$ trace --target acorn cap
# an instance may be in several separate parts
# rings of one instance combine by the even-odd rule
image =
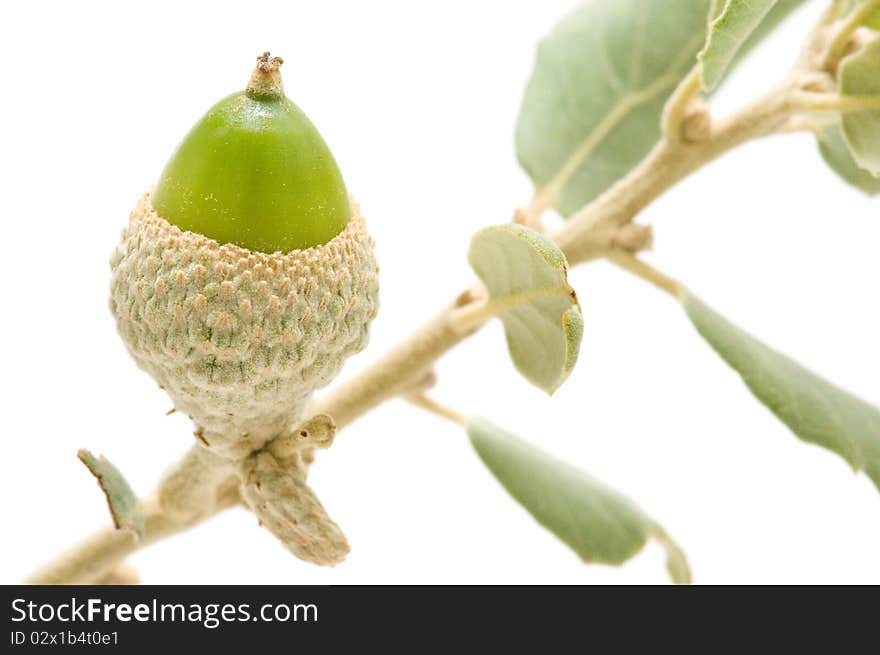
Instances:
[[[346,358],[367,346],[369,324],[378,310],[378,271],[372,240],[355,204],[345,229],[325,244],[283,253],[268,254],[217,241],[172,225],[154,211],[149,192],[139,200],[112,258],[111,307],[120,335],[138,365],[152,375],[170,395],[177,410],[188,414],[197,425],[196,436],[210,449],[229,458],[241,458],[291,426],[301,416],[312,393],[335,377]]]

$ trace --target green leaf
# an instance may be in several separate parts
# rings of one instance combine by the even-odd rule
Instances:
[[[706,44],[697,57],[701,62],[701,78],[703,89],[707,91],[715,89],[734,65],[739,61],[797,7],[803,4],[804,0],[723,0],[715,0],[709,14],[711,19]]]
[[[485,228],[474,236],[468,254],[469,262],[489,292],[489,306],[494,314],[498,314],[503,324],[510,354],[517,369],[532,383],[551,394],[562,384],[576,363],[583,331],[583,321],[575,292],[567,282],[567,264],[563,254],[553,242],[533,230],[514,224]]]
[[[875,176],[880,176],[880,110],[843,113],[842,124],[844,136],[856,163]],[[880,95],[880,39],[879,37],[843,60],[839,69],[840,93],[845,96],[873,96]]]
[[[144,518],[137,498],[121,472],[109,461],[103,456],[96,458],[92,453],[85,449],[80,449],[78,453],[78,457],[95,477],[105,495],[115,527],[132,531],[139,536],[143,536],[144,528]]]
[[[650,537],[657,539],[667,551],[667,569],[675,583],[690,583],[690,573],[684,553],[668,536],[661,526],[627,498],[574,467],[549,455],[515,436],[482,419],[473,419],[466,428],[473,446],[486,466],[511,495],[541,524],[574,550],[584,562],[620,565],[638,553]]]
[[[870,195],[880,194],[880,178],[875,177],[857,165],[850,152],[845,140],[839,123],[825,128],[816,135],[821,155],[829,166],[842,178],[847,182]]]
[[[643,158],[660,137],[660,118],[665,100],[694,63],[705,36],[709,0],[591,0],[563,19],[539,46],[534,70],[526,90],[515,130],[518,159],[533,181],[539,197],[568,217],[612,185]]]
[[[793,11],[803,4],[807,0],[776,0],[770,10],[746,38],[743,42],[737,45],[736,52],[724,72],[720,80],[722,83],[726,76],[748,55],[750,51],[762,41]],[[715,0],[715,5],[709,13],[713,20],[719,17],[726,4],[725,0]],[[709,34],[711,38],[712,25],[710,20]],[[742,0],[738,0],[738,4],[742,4]]]
[[[534,71],[525,92],[516,127],[517,158],[536,186],[536,205],[555,208],[568,217],[602,193],[634,167],[660,138],[662,109],[669,95],[696,61],[696,56],[706,38],[708,16],[715,16],[723,7],[721,0],[590,0],[561,21],[539,45]],[[779,0],[740,48],[734,59],[739,60],[804,0]]]
[[[820,377],[786,356],[772,349],[728,321],[687,291],[682,298],[684,309],[698,331],[721,357],[738,372],[751,392],[801,439],[828,449],[840,455],[856,470],[863,470],[880,489],[880,410]]]
[[[721,12],[710,24],[706,44],[697,57],[701,63],[701,80],[704,90],[712,90],[718,85],[740,49],[751,34],[761,23],[778,0],[727,0]]]

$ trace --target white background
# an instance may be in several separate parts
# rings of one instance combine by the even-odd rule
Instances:
[[[171,401],[129,360],[107,308],[110,253],[136,199],[155,179],[178,141],[211,104],[245,84],[256,55],[266,49],[283,56],[287,92],[322,130],[369,222],[382,266],[382,306],[368,351],[349,361],[344,376],[362,368],[473,280],[464,257],[470,236],[481,226],[505,221],[530,198],[531,184],[516,164],[512,136],[520,95],[531,70],[535,43],[575,2],[568,1],[322,2],[6,3],[0,16],[2,233],[0,329],[2,352],[3,531],[0,582],[16,582],[58,551],[109,520],[99,488],[74,455],[80,446],[108,455],[140,491],[147,493],[163,468],[192,444],[191,427],[184,416],[163,416]],[[436,397],[466,413],[481,414],[582,467],[635,499],[686,548],[698,583],[880,583],[880,493],[834,454],[801,443],[764,409],[698,337],[674,301],[605,263],[573,271],[587,326],[578,368],[551,400],[513,371],[499,325],[494,323],[439,362]],[[348,561],[331,570],[296,561],[246,511],[234,510],[132,557],[145,582],[167,583],[665,583],[661,549],[652,545],[624,567],[585,566],[511,500],[483,468],[460,429],[401,402],[391,402],[342,432],[313,468],[311,483],[353,544]],[[650,261],[679,278],[734,321],[868,400],[879,403],[878,206],[827,171],[810,137],[792,134],[748,145],[697,173],[645,211],[640,221],[654,223],[658,237]],[[747,63],[717,98],[718,112],[728,111],[783,75],[822,2],[802,11]]]

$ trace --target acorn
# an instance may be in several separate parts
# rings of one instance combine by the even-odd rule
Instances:
[[[112,258],[111,307],[120,334],[132,356],[170,395],[176,409],[192,417],[201,444],[222,456],[239,460],[296,426],[313,392],[335,378],[346,358],[367,346],[369,325],[378,309],[378,269],[371,239],[356,204],[351,202],[334,158],[313,124],[284,93],[279,68],[283,60],[263,53],[246,89],[222,99],[194,126],[168,162],[154,190],[140,198]]]

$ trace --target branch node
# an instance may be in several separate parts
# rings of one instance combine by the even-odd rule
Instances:
[[[611,246],[617,248],[633,253],[645,250],[650,250],[653,245],[653,226],[631,223],[619,227],[612,235],[611,240]]]
[[[702,98],[696,98],[691,103],[686,110],[681,122],[681,137],[684,142],[691,143],[701,143],[709,140],[712,133],[712,116],[707,104]]]
[[[829,73],[821,71],[807,71],[797,79],[796,86],[803,91],[823,93],[832,91],[835,85],[834,80]]]

